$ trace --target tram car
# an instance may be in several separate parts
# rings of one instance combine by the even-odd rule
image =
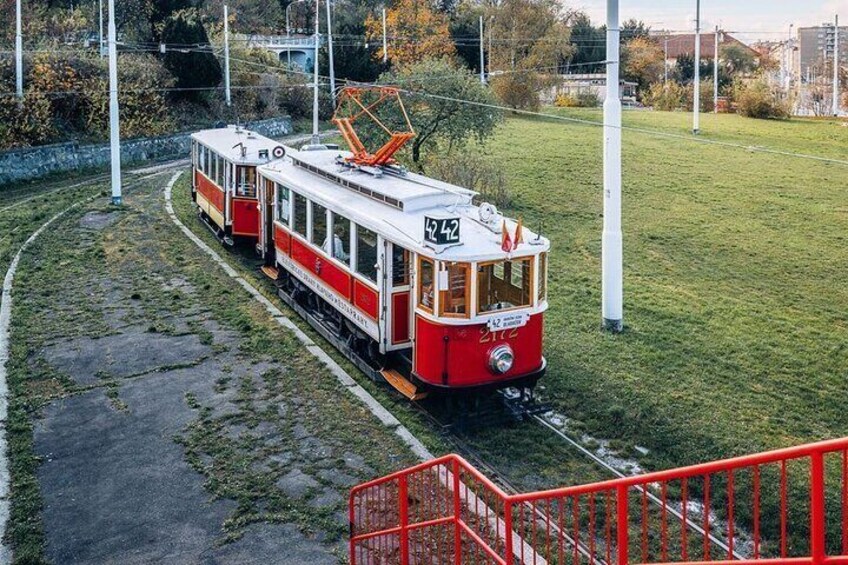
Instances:
[[[285,148],[274,141],[237,125],[195,132],[191,137],[192,171],[192,199],[196,204],[201,217],[217,236],[228,245],[233,245],[235,238],[241,238],[253,242],[257,241],[260,229],[256,167],[285,156]]]
[[[490,204],[475,205],[476,192],[404,170],[390,157],[413,133],[393,132],[386,144],[373,153],[366,151],[353,129],[353,121],[366,112],[340,112],[345,100],[366,109],[355,88],[345,90],[334,120],[352,151],[318,145],[286,150],[286,156],[258,168],[261,225],[258,248],[266,261],[265,273],[278,280],[281,297],[370,376],[388,382],[412,400],[434,393],[477,392],[511,387],[531,390],[547,367],[543,352],[543,319],[547,304],[547,259],[550,241],[502,215]],[[385,97],[398,96],[390,88]]]

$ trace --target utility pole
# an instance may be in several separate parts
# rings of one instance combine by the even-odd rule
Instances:
[[[484,31],[483,18],[482,14],[479,18],[479,34],[480,42],[479,49],[480,71],[480,78],[481,84],[485,85],[486,83],[485,75],[484,50],[483,41],[484,43]]]
[[[224,15],[224,57],[225,67],[224,71],[225,85],[225,99],[227,107],[231,106],[230,70],[229,53],[229,39],[228,16],[228,7],[225,3],[223,7]]]
[[[117,206],[122,204],[121,169],[119,119],[117,57],[117,44],[115,18],[115,0],[108,0],[108,25],[109,57],[108,61],[109,71],[109,104],[110,126],[111,172],[112,196],[112,204]]]
[[[16,35],[15,39],[16,69],[16,94],[19,100],[23,98],[23,60],[22,37],[22,29],[21,0],[16,0]]]
[[[99,20],[99,49],[100,57],[104,59],[105,53],[104,45],[103,12],[103,0],[98,0]]]
[[[331,98],[335,107],[336,100],[334,68],[333,49],[332,21],[331,14],[331,0],[326,0],[327,29],[328,31],[328,59],[329,67],[330,89]],[[317,59],[317,52],[316,54],[316,61]]]
[[[319,0],[315,0],[315,22],[314,45],[313,68],[313,128],[311,145],[320,145],[319,126],[319,84],[318,59],[319,37],[319,17],[320,13],[319,8]]]
[[[838,117],[839,113],[839,69],[840,65],[839,52],[839,16],[835,15],[834,38],[833,72],[833,102],[832,100],[833,115]]]
[[[621,219],[621,124],[622,112],[619,88],[620,83],[619,74],[620,35],[619,20],[619,0],[607,0],[607,30],[606,45],[607,53],[606,96],[604,104],[604,193],[602,255],[602,309],[603,329],[617,333],[623,330],[623,261]]]
[[[694,83],[693,134],[698,134],[700,129],[700,62],[701,56],[700,49],[701,45],[700,28],[700,0],[696,0],[696,17],[694,69]]]
[[[715,42],[714,55],[714,97],[714,113],[718,114],[718,104],[719,82],[719,42],[720,40],[719,27],[716,25],[715,30],[714,44]]]
[[[386,10],[384,7],[382,10],[382,29],[383,33],[382,37],[383,45],[383,63],[386,64],[387,62],[387,38],[386,15]]]

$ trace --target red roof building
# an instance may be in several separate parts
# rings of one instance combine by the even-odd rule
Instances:
[[[668,61],[672,64],[682,55],[694,55],[695,49],[695,34],[666,34],[661,32],[651,35],[663,49],[667,48]],[[701,33],[701,59],[706,60],[712,60],[714,56],[716,33]],[[749,46],[725,32],[719,32],[720,48],[732,44],[737,44],[748,50],[759,60],[760,54]]]

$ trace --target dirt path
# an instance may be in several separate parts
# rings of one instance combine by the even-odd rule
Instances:
[[[9,536],[18,561],[68,563],[114,562],[223,563],[335,563],[345,559],[346,491],[352,484],[416,460],[399,438],[343,391],[343,387],[298,342],[178,231],[163,212],[160,177],[127,197],[124,210],[114,211],[102,200],[68,214],[37,241],[20,264],[15,295],[9,380],[12,398],[9,412],[12,467],[12,512]]]

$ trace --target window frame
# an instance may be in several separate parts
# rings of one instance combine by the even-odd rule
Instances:
[[[309,199],[302,195],[296,191],[292,190],[291,209],[291,215],[290,228],[292,233],[299,236],[308,242],[307,235],[309,228],[309,207],[308,205]],[[299,207],[298,198],[302,199],[304,206],[304,215],[303,219],[304,223],[303,228],[303,232],[297,231],[297,223],[296,221]]]
[[[548,286],[547,274],[548,270],[548,263],[549,259],[548,252],[542,252],[537,257],[536,266],[537,264],[536,289],[536,295],[537,305],[547,302]]]
[[[352,226],[353,239],[355,240],[355,251],[351,269],[354,274],[364,281],[365,281],[378,288],[379,274],[379,270],[377,266],[379,262],[380,253],[379,246],[380,237],[378,233],[363,226],[353,221]],[[371,233],[375,236],[374,249],[375,254],[374,273],[374,279],[372,279],[366,274],[359,271],[360,261],[359,229],[363,229]]]
[[[467,319],[471,317],[472,266],[473,262],[453,261],[439,261],[436,278],[437,283],[442,271],[448,273],[448,286],[450,286],[449,264],[458,265],[465,269],[464,302],[465,313],[457,313],[445,311],[445,306],[451,288],[443,289],[439,288],[438,292],[439,296],[438,307],[438,316],[444,318]]]
[[[532,308],[536,305],[535,271],[536,265],[536,255],[530,255],[511,258],[477,262],[474,269],[475,279],[475,290],[476,294],[475,298],[476,310],[475,315],[483,316],[492,315],[523,309]],[[512,274],[512,263],[525,261],[526,260],[530,261],[529,271],[530,275],[528,290],[528,303],[523,305],[519,305],[496,310],[485,311],[481,310],[480,275],[479,269],[486,266],[501,263],[511,262],[509,272],[504,267],[504,279],[497,279],[502,281],[507,285],[518,288],[511,284]]]
[[[329,254],[322,248],[322,249],[331,259],[344,266],[353,273],[355,270],[352,265],[354,256],[354,251],[353,244],[351,240],[354,239],[353,222],[345,216],[327,207],[328,214],[328,226],[327,224],[328,235],[332,236],[332,241]],[[348,224],[347,241],[347,252],[348,258],[347,262],[335,256],[333,245],[335,241],[336,234],[335,230],[337,218],[341,218]],[[340,236],[339,240],[344,240]]]
[[[276,209],[274,215],[276,221],[278,221],[288,227],[290,227],[290,225],[292,214],[292,200],[291,195],[292,191],[286,186],[280,183],[274,182],[275,198],[274,204]],[[283,200],[279,198],[281,189],[289,196],[284,200],[288,203],[287,212],[287,218],[282,218],[282,204]]]
[[[433,316],[436,311],[436,300],[438,293],[436,289],[438,273],[437,268],[437,260],[417,253],[416,262],[415,285],[416,302],[415,307]],[[431,286],[433,287],[431,291],[431,306],[425,305],[422,300],[424,295],[422,287],[424,281],[422,264],[426,261],[431,264],[432,269]]]
[[[324,240],[317,241],[315,238],[315,217],[316,207],[323,209],[324,217],[324,226],[325,230],[324,237],[325,240],[329,232],[330,225],[329,216],[329,208],[310,199],[308,205],[310,209],[309,218],[310,218],[309,225],[309,231],[307,239],[313,246],[323,249]]]

